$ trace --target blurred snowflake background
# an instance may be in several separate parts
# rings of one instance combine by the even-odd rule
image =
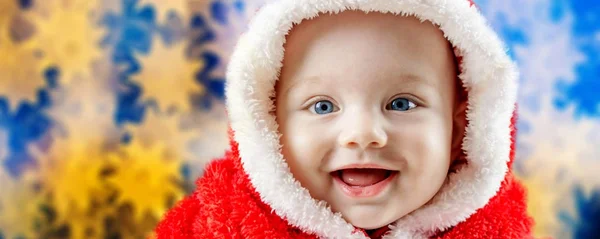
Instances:
[[[245,30],[248,20],[264,0],[0,0],[0,239],[51,238],[148,238],[163,213],[191,190],[205,163],[222,155],[227,146],[227,121],[224,108],[224,74],[230,53],[239,35]],[[529,189],[529,210],[536,220],[535,234],[539,237],[570,238],[600,238],[600,65],[600,1],[536,0],[478,0],[477,4],[492,26],[508,44],[510,56],[521,66],[520,112],[516,172]]]

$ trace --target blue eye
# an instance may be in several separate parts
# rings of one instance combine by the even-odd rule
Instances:
[[[334,110],[334,106],[332,102],[327,100],[323,100],[315,103],[312,108],[314,111],[314,113],[321,114],[328,114],[333,112]]]
[[[416,107],[416,104],[413,102],[405,98],[395,98],[386,108],[388,109],[400,111],[407,111]]]

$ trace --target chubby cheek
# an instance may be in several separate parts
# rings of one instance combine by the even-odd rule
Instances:
[[[435,193],[444,181],[448,172],[450,161],[450,154],[451,138],[446,125],[441,122],[423,119],[410,125],[412,127],[403,127],[402,131],[397,133],[394,141],[398,144],[402,154],[406,160],[406,168],[402,171],[401,182],[403,189],[408,190],[412,192],[419,191],[425,194]]]
[[[329,176],[322,168],[326,154],[330,151],[331,145],[327,139],[328,137],[322,126],[318,124],[311,124],[306,120],[300,117],[289,117],[285,123],[281,124],[280,132],[282,133],[281,141],[282,145],[282,151],[284,158],[288,164],[293,175],[300,182],[303,187],[307,188],[313,197],[321,199],[326,190],[328,184]]]
[[[330,136],[326,133],[327,128],[319,124],[311,124],[309,120],[304,120],[301,116],[289,118],[281,132],[282,134],[282,141],[285,151],[293,157],[287,160],[299,161],[295,163],[298,164],[305,165],[303,167],[319,168],[325,155],[332,146],[328,139]]]

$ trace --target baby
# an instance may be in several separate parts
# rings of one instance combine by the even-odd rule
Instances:
[[[423,1],[389,0],[284,0],[271,2],[261,9],[234,51],[227,75],[227,103],[231,126],[231,148],[224,158],[210,163],[197,183],[198,189],[168,212],[155,231],[159,238],[529,238],[532,221],[526,213],[524,188],[513,178],[510,167],[514,156],[514,119],[517,74],[501,43],[472,4],[465,0]]]

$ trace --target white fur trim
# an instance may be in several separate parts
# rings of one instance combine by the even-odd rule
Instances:
[[[463,58],[460,78],[469,92],[468,123],[462,149],[467,153],[469,165],[449,178],[448,183],[429,204],[402,218],[393,225],[392,233],[385,238],[424,238],[439,230],[444,230],[465,220],[478,209],[483,207],[498,190],[507,171],[510,149],[510,124],[516,98],[517,76],[516,67],[506,54],[504,46],[475,7],[466,0],[281,0],[269,3],[262,8],[251,22],[247,33],[243,35],[235,49],[228,68],[226,91],[228,112],[235,139],[239,144],[239,151],[244,169],[264,202],[271,206],[276,213],[304,231],[326,238],[367,238],[359,233],[352,234],[355,228],[330,210],[325,203],[314,200],[292,175],[281,153],[275,117],[269,113],[274,106],[270,97],[274,95],[274,88],[282,63],[285,37],[293,25],[322,13],[337,13],[346,9],[410,15],[438,24],[447,38],[460,52]]]

